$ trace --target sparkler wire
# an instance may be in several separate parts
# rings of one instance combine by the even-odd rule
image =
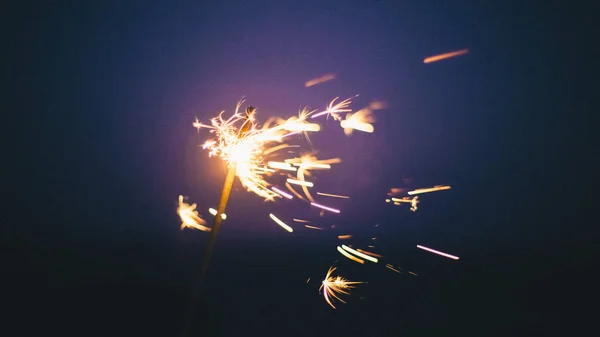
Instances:
[[[194,285],[194,289],[190,306],[187,312],[187,316],[184,322],[184,327],[182,333],[182,337],[187,337],[192,325],[195,309],[196,300],[204,282],[214,247],[216,243],[216,239],[222,222],[222,216],[225,212],[226,207],[236,175],[236,168],[234,164],[230,164],[228,170],[217,211],[213,221],[213,224],[208,242],[205,249],[204,258],[200,272],[198,276],[198,280]],[[255,110],[253,107],[248,107],[246,114],[246,120],[240,130],[239,135],[242,136],[249,131],[252,123],[250,119]]]

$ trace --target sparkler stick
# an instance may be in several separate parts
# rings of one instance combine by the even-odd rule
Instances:
[[[196,299],[204,281],[219,230],[230,194],[236,174],[236,164],[230,163],[222,192],[221,193],[220,201],[214,219],[213,225],[207,245],[205,249],[204,258],[200,272],[198,281],[195,286],[187,317],[184,324],[183,337],[187,336],[192,324],[194,311],[194,306]],[[240,129],[239,135],[243,136],[250,128],[252,124],[250,118],[255,110],[253,107],[248,107],[246,111],[246,120]]]

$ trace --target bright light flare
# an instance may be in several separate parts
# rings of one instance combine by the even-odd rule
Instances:
[[[467,54],[469,50],[470,49],[462,49],[460,50],[454,51],[446,53],[436,55],[425,58],[423,62],[425,64],[439,61],[450,58],[456,57]]]
[[[437,254],[454,260],[458,260],[459,258],[459,257],[449,254],[442,252],[426,247],[419,245],[417,245],[417,248],[431,252],[435,254]]]
[[[319,289],[319,293],[321,290],[326,302],[334,309],[336,309],[333,303],[335,299],[343,303],[347,303],[339,297],[342,295],[350,295],[350,290],[356,287],[352,285],[366,283],[364,282],[353,282],[346,279],[340,276],[333,277],[332,274],[336,269],[335,267],[330,267]]]
[[[338,239],[345,240],[343,239],[348,239],[352,238],[352,235],[340,235],[339,234]]]
[[[291,233],[292,231],[293,233],[293,229],[289,226],[279,219],[274,215],[271,212],[270,217],[270,218],[287,231]]]
[[[178,215],[179,215],[182,222],[181,227],[182,231],[185,227],[194,228],[203,231],[211,231],[211,227],[203,226],[208,223],[200,217],[196,209],[197,205],[195,203],[190,205],[184,202],[184,197],[181,195],[179,195],[179,204],[177,210]]]
[[[311,201],[311,205],[322,209],[325,210],[335,213],[340,213],[340,210],[329,207],[312,202]]]

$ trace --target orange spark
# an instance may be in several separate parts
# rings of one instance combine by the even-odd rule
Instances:
[[[424,64],[440,61],[446,59],[455,57],[467,54],[469,50],[470,49],[462,49],[456,51],[440,54],[428,57],[424,59],[423,63],[426,63]]]
[[[317,192],[317,195],[332,197],[337,198],[349,199],[350,197],[348,196],[332,194],[325,193],[319,192]]]
[[[342,245],[342,248],[347,251],[354,254],[363,259],[376,263],[378,262],[378,259],[374,257],[364,254],[345,245]]]
[[[356,250],[358,251],[365,254],[375,257],[380,258],[381,258],[384,256],[374,253],[359,249]]]
[[[338,236],[338,239],[348,239],[352,238],[352,235],[342,235]]]
[[[332,300],[335,299],[343,303],[347,303],[339,297],[342,294],[346,295],[350,295],[349,290],[354,288],[353,284],[360,284],[365,282],[352,282],[347,280],[340,276],[334,277],[333,278],[332,274],[337,268],[330,267],[319,289],[319,293],[323,289],[323,295],[326,301],[332,308],[336,309],[334,305]]]
[[[182,231],[185,227],[195,228],[202,231],[210,231],[211,229],[210,227],[206,227],[207,222],[200,217],[196,209],[197,205],[195,203],[190,205],[184,202],[184,197],[181,195],[179,195],[179,204],[177,210],[178,215],[179,215],[182,222],[181,227]]]
[[[330,73],[310,80],[306,82],[305,83],[305,87],[309,87],[322,83],[332,80],[336,78],[336,74],[332,73]]]
[[[322,228],[314,226],[309,225],[305,225],[306,228],[318,230],[323,230]]]
[[[407,192],[407,194],[412,195],[426,193],[438,191],[447,190],[451,189],[451,186],[445,185],[437,185],[431,188],[422,188],[416,189],[412,191]]]
[[[364,264],[364,260],[358,258],[348,253],[343,249],[339,246],[337,246],[337,248],[338,252],[339,252],[346,257],[349,258],[349,259],[361,264]]]

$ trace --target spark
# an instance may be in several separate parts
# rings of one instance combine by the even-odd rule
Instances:
[[[325,193],[319,192],[317,192],[317,195],[332,197],[337,198],[349,199],[350,197],[348,196],[332,194]]]
[[[297,197],[301,200],[305,200],[305,198],[301,195],[287,182],[286,181],[285,185],[288,189],[290,191]]]
[[[416,189],[412,191],[407,192],[407,194],[412,195],[426,193],[439,191],[452,189],[451,188],[451,186],[445,185],[437,185],[431,188],[424,188]]]
[[[407,197],[401,198],[396,198],[394,197],[390,199],[395,203],[393,204],[396,205],[400,205],[400,203],[409,203],[412,205],[411,206],[410,210],[414,212],[418,209],[417,204],[419,203],[418,196],[415,196],[415,197],[411,199]],[[386,201],[389,200],[389,199],[386,199]]]
[[[339,238],[337,239],[343,239],[341,240],[345,239],[349,239],[352,238],[352,235],[341,235],[337,237]]]
[[[342,245],[342,248],[347,251],[359,257],[372,262],[377,263],[378,261],[378,259],[374,257],[364,254],[345,245]]]
[[[312,202],[311,201],[311,205],[312,205],[319,208],[332,212],[336,213],[340,213],[340,210],[332,208],[322,205]]]
[[[343,249],[339,246],[337,246],[337,248],[338,252],[339,252],[346,257],[358,263],[363,264],[364,264],[364,260],[363,260],[352,255],[348,253]]]
[[[333,277],[332,274],[336,269],[335,267],[330,267],[319,289],[319,292],[323,291],[322,292],[326,302],[334,309],[336,309],[333,303],[334,298],[335,299],[343,303],[347,303],[339,297],[342,295],[350,295],[349,291],[355,287],[352,285],[366,283],[364,282],[353,282],[346,279],[340,276]]]
[[[299,180],[288,178],[287,181],[288,183],[297,185],[301,186],[312,187],[315,185],[311,182],[310,182]]]
[[[207,222],[200,217],[196,209],[197,205],[195,203],[190,205],[184,202],[184,197],[181,195],[179,195],[179,204],[177,210],[177,212],[180,217],[182,222],[181,227],[182,231],[186,227],[195,228],[202,231],[210,231],[212,228],[204,226]]]
[[[330,169],[331,167],[332,166],[328,164],[312,163],[294,163],[295,166],[300,166],[304,168],[305,169]]]
[[[297,169],[289,164],[290,163],[275,162],[271,161],[267,163],[268,166],[276,169],[283,170],[296,171]]]
[[[310,221],[308,220],[299,219],[293,218],[293,221],[297,222],[306,223],[310,223]]]
[[[314,226],[309,225],[305,225],[306,228],[318,230],[323,230],[322,228]]]
[[[310,80],[305,82],[305,87],[309,87],[326,82],[327,82],[336,78],[336,74],[334,73],[330,73]]]
[[[389,265],[386,265],[387,268],[398,273],[400,273],[400,271]]]
[[[309,283],[311,278],[309,277],[306,282],[308,284]]]
[[[348,98],[338,103],[334,103],[340,98],[336,96],[329,104],[324,111],[311,115],[313,119],[323,115],[331,115],[336,120],[341,120],[340,113],[349,112],[353,110],[348,108],[350,106],[352,98]],[[353,97],[357,97],[357,95]]]
[[[270,218],[283,228],[289,232],[293,232],[293,229],[289,226],[279,219],[274,215],[271,212],[270,217]]]
[[[214,216],[216,216],[217,212],[217,210],[213,208],[209,208],[209,213],[213,215]],[[221,217],[224,221],[227,217],[226,214],[222,213],[224,214],[221,214]]]
[[[346,119],[341,121],[340,124],[343,129],[346,135],[350,136],[354,130],[370,133],[374,133],[374,128],[371,123],[375,122],[375,118],[372,115],[372,111],[382,109],[385,107],[385,103],[378,101],[374,101],[369,104],[369,106],[362,109],[353,114],[349,112],[346,116]]]
[[[359,249],[356,249],[357,251],[374,257],[381,258],[384,256],[374,253]]]
[[[288,199],[292,199],[293,197],[293,196],[275,187],[272,187],[271,189],[282,196]]]
[[[278,194],[268,189],[268,184],[263,178],[264,171],[259,169],[264,166],[263,153],[271,144],[282,141],[281,137],[286,133],[282,125],[271,128],[258,128],[254,118],[255,108],[249,107],[244,115],[238,112],[244,101],[240,101],[237,105],[234,114],[227,119],[223,119],[223,112],[211,120],[211,125],[205,125],[197,121],[192,125],[198,129],[204,128],[209,129],[215,138],[206,141],[202,147],[209,151],[209,157],[217,156],[226,162],[229,167],[234,167],[237,176],[246,189],[267,200],[273,200]]]
[[[443,60],[446,59],[455,57],[467,54],[469,50],[470,49],[462,49],[456,51],[440,54],[428,57],[424,59],[423,63],[425,63],[425,64]]]
[[[236,175],[245,188],[268,201],[272,201],[281,195],[269,188],[270,184],[265,179],[266,175],[276,172],[272,169],[298,171],[298,179],[289,182],[301,185],[310,201],[314,201],[309,195],[305,187],[312,187],[313,183],[304,181],[304,175],[309,169],[330,168],[327,162],[308,156],[306,160],[302,158],[301,165],[298,169],[290,164],[274,161],[265,162],[266,156],[274,152],[293,146],[293,145],[282,144],[286,137],[297,134],[320,131],[320,125],[307,122],[308,117],[317,111],[310,111],[305,108],[300,111],[298,116],[294,116],[286,120],[279,118],[270,118],[260,127],[255,118],[255,109],[251,107],[247,108],[245,115],[239,111],[243,101],[239,101],[233,114],[229,118],[225,118],[223,111],[216,117],[211,119],[210,124],[203,124],[196,119],[192,126],[198,129],[207,129],[214,136],[202,145],[203,149],[208,150],[209,157],[219,157],[231,168],[235,168]],[[340,104],[333,106],[326,112],[334,114],[346,109],[351,101],[347,99]]]
[[[417,245],[417,248],[431,252],[442,256],[447,257],[454,260],[458,260],[459,258],[459,257],[445,253],[439,251],[426,247],[419,245]]]
[[[411,274],[415,276],[417,276],[419,275],[411,271],[409,271],[409,274]]]

